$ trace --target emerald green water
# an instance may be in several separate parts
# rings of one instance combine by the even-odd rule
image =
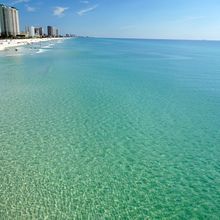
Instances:
[[[60,44],[36,52],[23,49],[16,56],[9,52],[0,54],[0,213],[1,219],[220,219],[220,42],[171,41],[93,39],[81,39],[67,40]]]

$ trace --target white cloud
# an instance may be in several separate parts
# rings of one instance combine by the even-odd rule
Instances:
[[[32,12],[36,11],[36,8],[32,7],[28,5],[25,5],[26,9],[28,12]]]
[[[77,12],[78,15],[81,16],[82,16],[91,11],[95,10],[98,6],[98,4],[93,6],[92,6],[88,8],[83,9]]]
[[[15,5],[21,3],[26,3],[30,1],[31,0],[16,0],[12,2],[11,5]]]
[[[55,7],[53,11],[53,15],[61,17],[59,16],[63,16],[65,11],[69,9],[68,7],[61,7],[57,6],[59,7]]]

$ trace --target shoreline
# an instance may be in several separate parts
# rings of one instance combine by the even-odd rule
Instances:
[[[18,47],[26,45],[30,45],[35,43],[51,41],[58,40],[64,40],[67,38],[35,38],[31,39],[8,39],[0,40],[0,51],[3,51],[13,47]]]

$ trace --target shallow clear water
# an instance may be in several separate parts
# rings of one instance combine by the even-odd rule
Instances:
[[[67,40],[62,43],[43,48],[39,53],[26,51],[18,56],[0,54],[0,215],[2,219],[153,219],[219,219],[220,213],[220,48],[220,42],[172,41],[93,39],[81,39]]]

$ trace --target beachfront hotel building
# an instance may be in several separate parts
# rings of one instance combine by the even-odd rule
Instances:
[[[35,27],[35,36],[42,37],[44,35],[44,31],[42,27]]]
[[[33,37],[31,38],[38,37],[43,37],[44,35],[44,31],[42,27],[26,26],[25,29],[25,33],[27,37]]]
[[[58,37],[59,33],[58,34],[58,29],[54,27],[50,26],[47,26],[48,37]]]
[[[17,9],[13,7],[9,7],[2,4],[0,4],[0,37],[10,37],[14,36],[14,37],[19,34],[20,34],[19,15],[18,11]]]

